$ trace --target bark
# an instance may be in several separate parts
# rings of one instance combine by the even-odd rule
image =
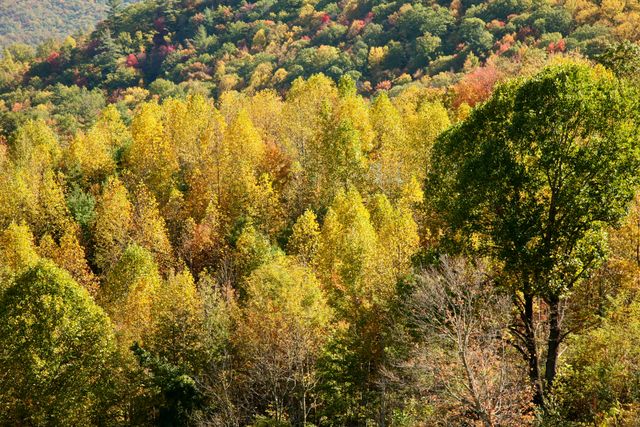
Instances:
[[[553,385],[557,369],[557,361],[559,353],[561,334],[559,310],[559,298],[553,297],[548,301],[549,309],[549,333],[547,343],[547,353],[545,371],[545,385],[548,391]]]
[[[524,336],[527,353],[529,373],[530,380],[534,388],[534,394],[533,398],[534,404],[541,406],[543,403],[543,391],[540,371],[539,366],[539,357],[537,351],[535,332],[533,305],[533,295],[528,293],[524,295],[524,306],[523,321],[525,329]]]

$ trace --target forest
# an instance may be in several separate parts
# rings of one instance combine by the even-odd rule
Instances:
[[[111,0],[107,16],[93,31],[33,46],[18,44],[6,48],[0,60],[0,426],[56,426],[637,426],[640,420],[640,48],[633,30],[640,8],[636,3],[557,3],[496,0],[476,3],[357,1],[230,2],[149,0],[127,6]],[[431,56],[419,56],[422,41],[433,44]]]
[[[0,0],[0,47],[5,48],[17,43],[25,43],[31,45],[37,45],[46,41],[65,37],[71,34],[80,34],[90,29],[101,19],[105,17],[109,3],[115,4],[113,0]],[[123,4],[130,3],[136,0],[124,0]]]

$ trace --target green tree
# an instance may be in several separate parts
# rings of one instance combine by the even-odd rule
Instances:
[[[76,284],[70,276],[48,261],[42,261],[17,278],[0,298],[0,406],[0,423],[7,425],[94,425],[107,412],[101,401],[108,394],[110,361],[115,349],[112,327],[107,316],[93,301],[85,289]]]
[[[604,228],[616,224],[624,216],[638,181],[637,171],[640,166],[636,117],[624,85],[604,70],[576,64],[549,67],[530,79],[515,81],[500,87],[489,101],[473,111],[469,118],[443,135],[434,146],[432,170],[427,183],[427,194],[452,233],[471,242],[475,249],[493,256],[502,266],[501,284],[511,292],[517,315],[512,330],[514,341],[529,363],[529,374],[536,391],[535,401],[542,405],[544,393],[553,385],[560,345],[567,333],[561,325],[562,301],[571,289],[599,265],[605,253]],[[537,346],[536,309],[548,309],[546,347],[543,353]],[[536,307],[538,298],[544,301],[544,306]]]

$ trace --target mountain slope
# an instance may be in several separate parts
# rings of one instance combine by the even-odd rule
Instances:
[[[80,97],[90,107],[78,112],[82,117],[106,102],[127,104],[127,108],[145,99],[181,96],[190,92],[216,96],[231,89],[253,93],[267,88],[285,92],[297,78],[322,73],[336,81],[346,75],[357,82],[359,93],[370,94],[415,85],[452,93],[447,99],[456,108],[465,104],[471,106],[487,97],[496,82],[509,76],[532,73],[559,55],[595,58],[621,41],[637,41],[640,37],[640,2],[632,0],[623,3],[580,1],[566,4],[537,0],[459,0],[421,1],[349,0],[336,3],[326,0],[260,0],[256,2],[196,0],[146,0],[112,12],[91,32],[40,46],[35,53],[16,47],[10,48],[0,66],[0,125],[5,133],[9,133],[25,115],[13,112],[31,111],[33,116],[59,117],[60,113],[77,121],[78,115],[64,113]],[[86,117],[70,128],[92,122]]]
[[[70,34],[88,30],[97,22],[106,16],[108,0],[0,0],[0,48],[15,43],[24,43],[32,45],[36,45],[50,38],[63,38]],[[128,4],[133,0],[127,0]]]

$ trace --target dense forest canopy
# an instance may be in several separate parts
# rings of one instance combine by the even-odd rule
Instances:
[[[36,45],[48,40],[62,38],[88,30],[94,26],[98,21],[106,16],[110,4],[116,4],[117,0],[0,0],[0,47],[4,48],[12,44],[21,43]],[[136,0],[124,0],[124,3],[131,3]]]
[[[76,34],[37,46],[13,45],[6,50],[0,68],[0,100],[4,101],[4,129],[15,130],[13,110],[42,118],[45,113],[65,114],[64,123],[92,120],[104,101],[129,104],[155,97],[176,97],[192,91],[216,96],[227,90],[242,90],[250,93],[269,88],[286,91],[296,79],[322,73],[337,81],[345,74],[355,80],[360,93],[370,95],[380,91],[395,92],[412,85],[448,91],[447,104],[472,106],[489,95],[495,83],[511,76],[530,73],[540,68],[552,57],[567,54],[597,59],[621,41],[637,41],[640,36],[640,4],[634,0],[597,2],[586,0],[565,3],[542,0],[497,0],[481,2],[367,1],[300,1],[216,2],[200,0],[148,0],[126,7],[121,1],[110,1],[106,18],[90,34]],[[79,113],[66,114],[71,105],[85,104]]]
[[[496,0],[483,2],[299,1],[217,2],[193,0],[148,0],[128,6],[113,0],[96,30],[34,45],[7,46],[0,62],[0,425],[328,426],[540,426],[637,425],[640,421],[640,195],[640,47],[636,44],[640,5],[634,2]]]

